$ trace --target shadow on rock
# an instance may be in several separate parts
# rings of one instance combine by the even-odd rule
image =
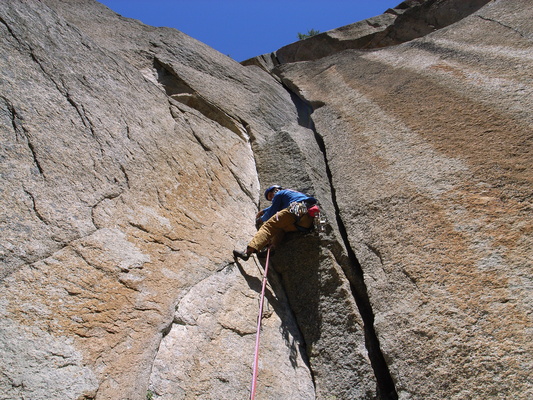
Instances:
[[[281,334],[287,346],[290,350],[290,362],[295,369],[298,365],[299,353],[301,358],[310,370],[309,362],[304,341],[303,336],[299,329],[297,321],[290,305],[278,272],[275,269],[273,255],[270,259],[270,264],[268,274],[268,284],[265,290],[265,298],[267,303],[264,309],[267,310],[271,308],[279,317],[281,321]],[[240,261],[236,259],[235,264],[245,279],[250,289],[258,293],[258,299],[262,289],[262,279],[247,273]],[[254,257],[248,262],[254,262],[263,275],[266,265],[266,259],[258,259]],[[264,311],[263,318],[268,318],[268,311]]]

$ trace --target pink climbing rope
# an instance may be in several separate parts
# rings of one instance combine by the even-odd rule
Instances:
[[[259,350],[260,336],[261,324],[263,312],[263,308],[264,298],[267,280],[268,266],[269,266],[270,246],[267,251],[267,254],[265,267],[262,286],[262,290],[260,300],[260,304],[258,317],[255,350],[254,357],[253,374],[250,395],[250,400],[254,400],[255,396],[258,371]]]

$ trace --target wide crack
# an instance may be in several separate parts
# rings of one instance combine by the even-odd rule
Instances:
[[[350,243],[346,227],[342,218],[337,198],[331,170],[328,162],[327,151],[324,141],[315,128],[311,115],[314,110],[313,106],[292,91],[287,88],[298,111],[298,118],[300,125],[312,130],[316,141],[323,155],[327,178],[330,186],[331,199],[335,209],[335,218],[348,258],[348,266],[345,261],[341,261],[337,254],[337,261],[343,268],[350,285],[351,291],[356,303],[364,325],[365,343],[372,368],[375,374],[377,389],[377,397],[381,400],[398,400],[398,394],[380,345],[379,339],[374,328],[374,315],[364,278],[363,270]],[[319,103],[318,107],[323,106]]]

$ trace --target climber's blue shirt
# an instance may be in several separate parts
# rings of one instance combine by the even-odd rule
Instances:
[[[284,189],[277,192],[273,197],[271,206],[263,210],[264,213],[261,217],[261,221],[265,222],[279,211],[280,211],[288,207],[293,202],[301,202],[308,201],[316,203],[316,199],[302,193],[288,189]]]

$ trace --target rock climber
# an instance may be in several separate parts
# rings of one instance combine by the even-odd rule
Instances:
[[[268,246],[272,249],[278,245],[286,232],[293,232],[300,231],[307,232],[312,228],[314,216],[319,212],[316,199],[300,192],[289,189],[284,189],[278,185],[272,185],[266,189],[264,195],[267,200],[273,202],[270,206],[258,212],[256,219],[261,225],[256,233],[249,243],[245,251],[233,251],[234,257],[242,259],[246,261],[252,253],[258,253]]]

